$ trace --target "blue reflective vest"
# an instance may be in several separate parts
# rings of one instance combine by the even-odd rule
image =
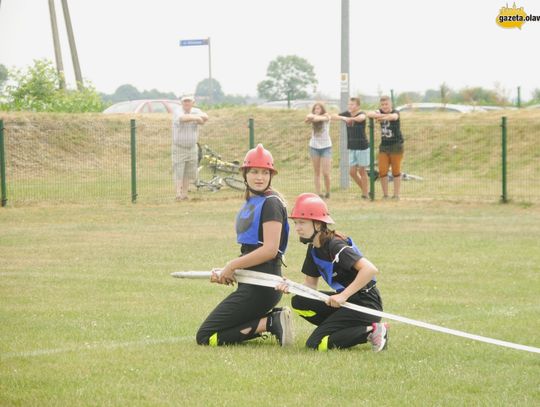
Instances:
[[[247,200],[238,214],[236,220],[236,225],[237,241],[239,244],[254,245],[261,245],[264,243],[259,240],[259,230],[262,210],[264,204],[267,199],[277,199],[281,200],[277,195],[269,195],[267,196],[252,196]],[[289,231],[289,226],[287,221],[285,220],[283,224],[282,237],[283,235],[283,242],[279,248],[279,254],[284,255],[287,246]]]
[[[312,257],[315,263],[320,274],[329,286],[335,290],[339,293],[345,289],[343,285],[338,282],[333,280],[337,273],[336,268],[340,266],[337,264],[339,261],[339,255],[342,251],[348,247],[352,248],[356,253],[362,256],[362,254],[358,248],[354,243],[350,237],[347,240],[348,246],[344,246],[336,255],[332,261],[323,260],[317,257],[316,254],[315,247],[312,247],[311,252]],[[375,281],[375,278],[372,279]]]

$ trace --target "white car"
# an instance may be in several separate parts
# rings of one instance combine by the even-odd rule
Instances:
[[[182,108],[180,100],[156,99],[148,99],[144,100],[137,100],[115,103],[102,112],[106,114],[140,113],[144,114],[153,113],[172,113]]]

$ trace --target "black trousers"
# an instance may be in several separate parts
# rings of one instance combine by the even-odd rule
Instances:
[[[210,313],[197,332],[196,338],[197,344],[216,346],[239,343],[259,336],[255,331],[260,320],[267,315],[276,304],[280,301],[282,294],[272,288],[239,283],[236,291],[228,296]],[[249,268],[253,270],[281,276],[281,260],[266,263]],[[251,328],[248,333],[241,333],[247,328]]]
[[[327,305],[324,302],[293,295],[291,302],[294,311],[311,323],[317,326],[306,342],[307,347],[323,351],[334,348],[348,348],[362,343],[366,343],[369,333],[367,329],[373,322],[379,322],[382,318],[344,308],[334,308]],[[351,296],[347,301],[355,304],[381,311],[383,310],[382,301],[378,290],[375,285],[367,292],[360,291]],[[334,292],[321,291],[331,296],[337,293]]]

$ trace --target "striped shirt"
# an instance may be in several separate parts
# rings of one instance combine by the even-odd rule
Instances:
[[[198,140],[198,133],[199,123],[193,122],[186,122],[180,121],[181,117],[188,114],[191,115],[200,115],[204,112],[197,108],[192,108],[190,112],[186,113],[183,109],[179,109],[179,111],[175,111],[173,115],[172,133],[173,135],[173,144],[186,147],[190,147],[195,146]]]

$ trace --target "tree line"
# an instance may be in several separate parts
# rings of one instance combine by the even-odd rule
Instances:
[[[35,60],[33,65],[24,70],[18,69],[9,70],[0,63],[0,110],[79,112],[100,112],[113,103],[139,99],[177,99],[181,96],[171,92],[162,92],[156,89],[139,91],[136,87],[130,84],[122,84],[111,94],[99,93],[88,80],[84,86],[77,90],[61,89],[60,85],[62,78],[50,60]],[[314,68],[307,60],[295,55],[279,56],[269,63],[265,79],[257,84],[258,98],[271,101],[289,99],[324,98],[317,94],[317,80]],[[417,102],[434,102],[460,104],[491,105],[502,106],[513,104],[508,91],[498,84],[492,90],[481,87],[467,87],[457,90],[450,89],[445,82],[436,89],[429,89],[422,93],[413,91],[402,92],[396,96],[395,104],[399,105]],[[208,104],[210,100],[210,89],[213,93],[211,98],[213,106],[230,106],[248,104],[251,99],[247,96],[225,94],[218,80],[205,78],[198,83],[194,93],[200,104]],[[532,97],[527,104],[540,104],[540,87],[532,91]],[[366,103],[371,97],[364,97]]]

